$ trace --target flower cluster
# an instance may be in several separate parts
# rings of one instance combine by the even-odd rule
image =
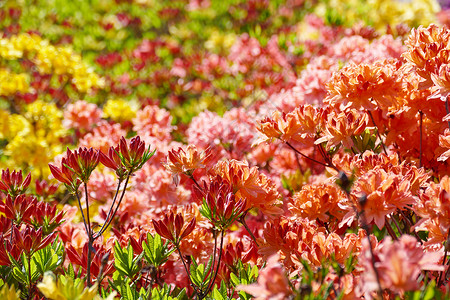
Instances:
[[[111,299],[115,297],[147,299],[414,299],[422,297],[448,298],[450,281],[450,103],[450,11],[440,9],[436,0],[390,1],[384,0],[320,1],[150,1],[35,1],[25,9],[20,2],[7,1],[0,9],[0,225],[0,298]]]

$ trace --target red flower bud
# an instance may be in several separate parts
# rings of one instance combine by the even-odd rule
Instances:
[[[56,185],[50,184],[45,180],[39,181],[41,180],[36,180],[35,184],[36,186],[36,194],[41,197],[46,198],[54,194],[57,190],[58,186]]]
[[[106,155],[102,152],[99,153],[100,162],[105,166],[114,170],[120,181],[121,181],[125,178],[127,171],[127,170],[123,164],[119,155],[119,146],[114,147],[110,147],[109,152],[108,150],[108,155]]]
[[[18,196],[14,199],[9,195],[6,197],[5,202],[0,205],[0,211],[4,213],[7,218],[14,220],[15,224],[20,224],[20,223],[29,221],[32,214],[35,210],[37,199],[32,196],[22,195],[24,194]]]
[[[17,195],[25,193],[26,190],[31,181],[31,174],[29,173],[23,181],[22,171],[13,171],[11,174],[8,168],[7,170],[2,170],[0,185],[0,190],[8,194],[12,197],[15,198]]]
[[[155,230],[160,236],[165,238],[170,241],[178,246],[180,241],[191,233],[195,228],[196,223],[196,219],[194,217],[185,227],[184,219],[181,213],[174,215],[173,211],[168,214],[164,214],[163,220],[158,221],[152,220]]]
[[[241,199],[237,201],[233,192],[232,186],[228,182],[223,180],[220,176],[216,176],[212,181],[209,186],[205,186],[203,194],[204,196],[203,204],[200,210],[203,216],[210,220],[211,223],[220,230],[225,230],[245,212],[245,205],[246,201]],[[198,190],[195,194],[199,194]]]
[[[141,141],[139,135],[130,140],[130,145],[129,148],[124,137],[121,138],[119,144],[117,148],[118,152],[116,151],[120,159],[122,165],[128,172],[130,174],[140,169],[154,154],[156,150],[150,152],[150,147],[146,150],[144,141]],[[116,167],[116,173],[117,171],[117,165]]]
[[[30,256],[37,251],[41,249],[46,247],[47,245],[51,243],[57,232],[53,232],[44,238],[43,237],[42,227],[37,230],[27,225],[23,230],[19,231],[18,227],[14,224],[12,235],[13,233],[13,240],[16,245],[21,249],[29,256]]]

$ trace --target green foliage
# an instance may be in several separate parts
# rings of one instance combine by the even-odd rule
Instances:
[[[206,266],[206,268],[204,264],[197,264],[197,263],[194,258],[193,260],[192,258],[192,262],[190,266],[190,277],[193,284],[198,287],[199,291],[200,292],[204,292],[210,282],[212,274],[213,274],[213,264],[212,266],[213,261],[213,257],[211,256]]]
[[[70,278],[74,280],[81,277],[81,268],[77,271],[79,272],[75,272],[75,270],[72,264],[73,263],[70,263],[64,273],[67,278]]]
[[[58,266],[62,265],[64,258],[64,246],[62,242],[55,241],[54,243],[34,253],[32,257],[33,262],[36,266],[37,270],[40,275],[44,275],[45,272],[52,271],[52,272],[56,270]]]
[[[149,233],[147,235],[147,240],[142,243],[143,250],[145,260],[151,265],[153,265],[156,269],[163,265],[167,261],[169,257],[176,249],[172,247],[169,247],[170,244],[167,240],[163,245],[162,241],[161,236],[157,234],[153,235]]]
[[[211,299],[220,300],[228,300],[233,298],[229,298],[228,295],[227,289],[225,284],[224,281],[222,281],[219,289],[215,286],[211,294]]]
[[[323,281],[329,272],[329,268],[323,265],[317,272],[314,272],[306,261],[301,261],[304,268],[301,276],[300,285],[299,289],[295,291],[296,295],[296,299],[318,300],[321,299],[325,300],[329,298],[332,290],[334,282],[327,282]],[[312,292],[312,288],[313,282],[320,283],[320,288],[318,291]],[[343,290],[338,295],[334,295],[334,299],[341,299],[343,296]]]
[[[444,296],[441,290],[437,287],[436,288],[436,283],[434,280],[423,286],[420,290],[407,292],[405,294],[405,298],[403,299],[418,300],[430,300],[435,299],[437,300],[444,299]],[[395,298],[400,300],[400,297]]]
[[[121,285],[119,289],[118,289],[121,295],[121,299],[126,300],[146,300],[150,299],[155,300],[187,300],[188,298],[185,289],[180,290],[177,288],[173,289],[165,283],[162,287],[156,287],[152,289],[148,289],[142,288],[138,291],[135,286],[128,277]]]
[[[291,194],[293,194],[301,189],[304,184],[308,182],[308,180],[311,175],[312,174],[310,169],[305,170],[307,171],[302,172],[299,170],[297,170],[287,176],[283,174],[281,174],[281,182],[283,186],[283,188],[287,189]]]
[[[132,278],[140,271],[140,265],[143,255],[143,254],[134,257],[134,252],[130,244],[126,248],[122,248],[116,240],[114,248],[115,267],[121,276]]]
[[[358,150],[360,154],[368,150],[375,151],[373,152],[377,153],[381,152],[381,143],[376,144],[377,138],[377,137],[376,133],[371,132],[371,130],[366,128],[359,136],[352,136],[352,140],[357,151]]]
[[[36,281],[43,276],[45,272],[54,271],[63,263],[64,257],[64,245],[60,242],[56,241],[44,248],[37,251],[29,258],[23,253],[19,261],[17,261],[11,256],[9,256],[13,267],[12,274],[18,282],[24,283],[28,286]],[[29,273],[31,273],[31,283],[29,279]]]
[[[148,295],[149,291],[147,291],[144,289],[142,289],[138,292],[134,286],[129,278],[127,278],[120,287],[119,289],[121,296],[123,300],[140,300],[149,299]]]
[[[171,290],[170,286],[169,286],[165,284],[162,288],[156,287],[151,291],[151,299],[154,300],[187,300],[188,298],[185,289],[179,290],[175,289]]]
[[[246,267],[239,259],[237,266],[237,268],[236,273],[231,273],[230,276],[230,280],[233,286],[235,287],[239,285],[246,285],[251,284],[257,281],[259,271],[257,266],[252,266],[248,264]],[[247,300],[253,297],[247,293],[243,291],[241,291],[237,294],[239,295],[239,299],[243,300]]]

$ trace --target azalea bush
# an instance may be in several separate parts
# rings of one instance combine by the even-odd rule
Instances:
[[[110,1],[23,0],[0,3],[0,281],[0,299],[409,299],[442,299],[450,297],[450,13],[447,2],[430,0],[396,1],[310,1],[244,0]]]

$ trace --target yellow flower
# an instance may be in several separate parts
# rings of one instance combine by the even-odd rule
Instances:
[[[10,134],[10,128],[9,123],[10,119],[10,115],[8,111],[3,109],[0,109],[0,139],[7,139],[8,136],[12,136]]]
[[[65,130],[62,125],[62,112],[57,108],[55,104],[46,103],[41,100],[37,100],[26,107],[26,111],[24,115],[20,115],[16,114],[10,115],[3,111],[2,114],[7,116],[5,124],[0,127],[2,131],[0,135],[8,141],[4,152],[9,158],[5,164],[7,167],[16,168],[31,168],[34,176],[41,176],[45,177],[49,175],[47,164],[53,160],[56,155],[60,154],[64,150],[59,139],[65,134]]]
[[[420,25],[427,26],[436,21],[436,13],[440,11],[440,7],[437,0],[371,0],[367,1],[363,0],[351,0],[347,1],[335,0],[330,0],[317,5],[315,9],[316,14],[324,18],[329,17],[330,12],[334,16],[338,17],[338,20],[349,26],[360,20],[364,20],[369,25],[382,32],[386,32],[386,26],[389,25],[395,28],[396,25],[403,23],[411,27],[416,27]]]
[[[440,11],[440,6],[436,0],[411,0],[407,1],[377,0],[370,0],[368,3],[371,9],[374,13],[371,16],[375,28],[381,30],[385,30],[387,24],[394,26],[401,23],[404,23],[412,27],[416,27],[419,25],[427,26],[433,22],[436,22],[436,13]]]
[[[210,51],[219,50],[217,49],[229,50],[236,40],[236,35],[232,33],[222,33],[216,30],[214,30],[210,35],[209,39],[205,42],[205,47]]]
[[[45,272],[42,282],[38,283],[37,286],[38,288],[46,298],[53,300],[114,300],[116,292],[111,293],[107,298],[103,298],[98,295],[97,288],[97,284],[89,288],[85,287],[83,282],[79,279],[73,280],[72,278],[61,275],[56,282],[56,276],[51,272]]]
[[[31,130],[31,125],[25,117],[21,115],[17,114],[13,114],[8,117],[8,122],[7,126],[6,131],[2,132],[4,136],[7,140],[11,140],[12,139],[19,134],[26,135],[30,134]]]
[[[132,103],[129,102],[122,99],[112,99],[108,100],[103,108],[103,114],[105,118],[110,118],[115,121],[119,123],[126,121],[131,121],[136,115],[136,109],[132,107]]]
[[[42,40],[39,36],[32,34],[22,33],[8,38],[0,38],[0,57],[4,58],[8,60],[12,60],[26,57],[36,64],[38,71],[45,74],[68,75],[72,76],[71,81],[77,88],[81,92],[86,93],[95,87],[102,88],[105,82],[87,65],[83,61],[81,56],[73,51],[72,47],[66,46],[51,46],[47,40]],[[13,82],[15,87],[17,84],[12,79],[5,82]],[[21,84],[20,88],[25,89],[25,85]],[[2,89],[0,83],[0,94]]]
[[[36,135],[41,137],[45,137],[46,140],[54,142],[59,142],[59,138],[66,132],[62,124],[63,115],[62,111],[58,109],[54,103],[47,103],[41,100],[37,100],[26,107],[25,118],[33,125],[33,129]]]
[[[7,283],[0,289],[0,299],[7,300],[20,300],[20,291],[16,290],[14,285],[13,284],[10,288]]]
[[[29,92],[30,88],[28,83],[29,79],[27,74],[23,73],[19,74],[12,73],[5,69],[0,69],[0,95],[5,96],[10,96],[16,94],[17,92],[24,93]]]

